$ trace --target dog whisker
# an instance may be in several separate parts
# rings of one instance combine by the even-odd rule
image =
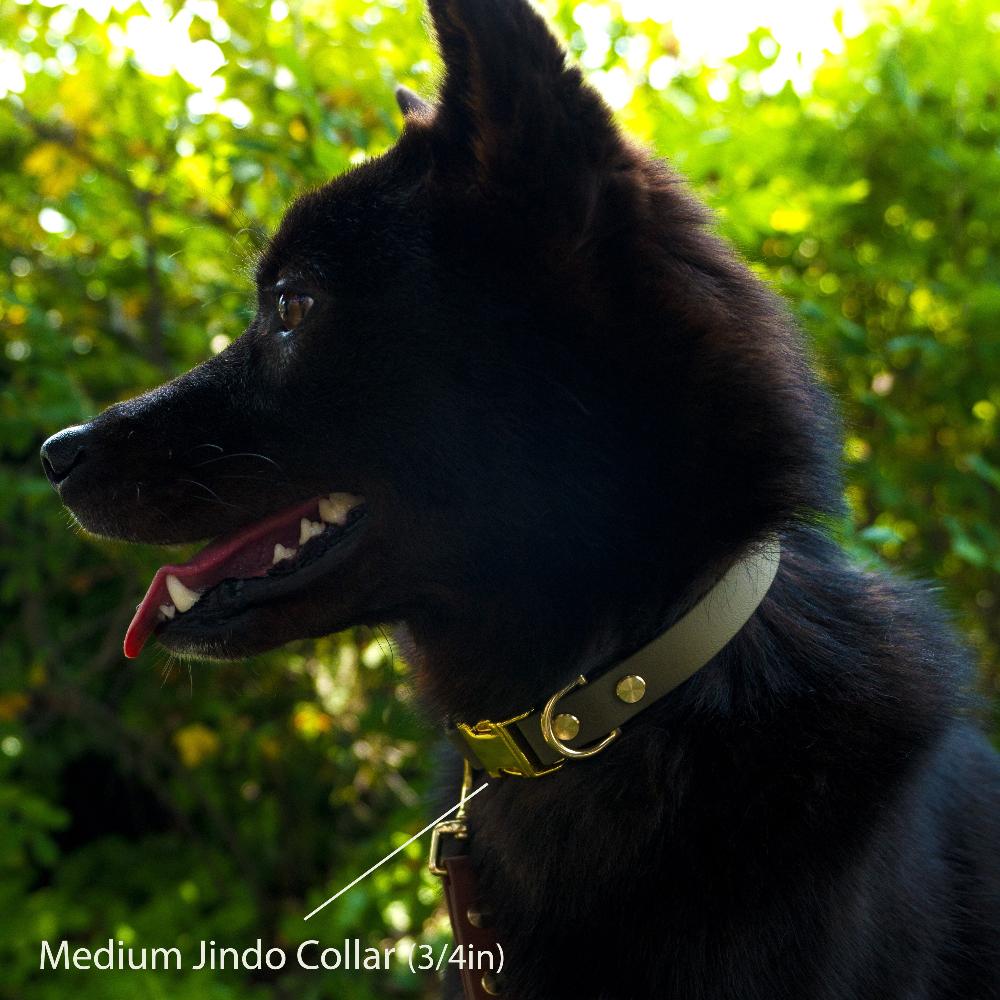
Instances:
[[[245,512],[247,508],[223,500],[214,495],[212,496],[200,496],[196,495],[191,497],[192,500],[213,503],[236,510],[244,511]]]
[[[239,510],[245,510],[245,508],[239,505],[231,503],[222,499],[217,493],[205,484],[198,481],[186,479],[179,479],[178,482],[187,483],[205,490],[211,497],[200,497],[196,496],[191,498],[206,501],[214,501],[223,506]]]
[[[192,467],[197,468],[229,459],[242,458],[258,458],[273,465],[278,469],[284,473],[283,467],[273,459],[260,453],[246,452],[240,452],[220,455],[196,464]]]
[[[161,689],[163,688],[172,675],[174,662],[174,658],[172,654],[168,654],[166,659],[161,668]]]

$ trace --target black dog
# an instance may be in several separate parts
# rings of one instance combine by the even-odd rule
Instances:
[[[472,861],[506,955],[503,995],[528,998],[760,998],[979,998],[1000,997],[1000,767],[963,701],[971,668],[943,615],[920,586],[853,568],[818,525],[840,506],[837,427],[784,307],[706,228],[706,215],[666,167],[618,133],[608,111],[525,0],[431,0],[431,10],[447,73],[436,105],[401,92],[407,127],[394,149],[298,200],[258,266],[259,312],[241,339],[185,376],[50,439],[42,450],[46,472],[85,529],[121,539],[166,543],[225,536],[189,564],[159,571],[128,635],[131,656],[151,633],[176,652],[229,658],[363,623],[401,622],[416,681],[430,711],[458,722],[508,719],[535,708],[581,673],[595,676],[668,628],[732,565],[777,536],[782,554],[776,581],[745,627],[687,682],[640,713],[606,751],[540,778],[501,777],[470,804]],[[196,480],[223,502],[202,503]]]

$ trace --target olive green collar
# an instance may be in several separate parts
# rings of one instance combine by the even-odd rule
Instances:
[[[541,709],[533,709],[500,723],[484,720],[472,725],[457,722],[448,732],[469,764],[494,776],[505,774],[535,778],[558,770],[567,760],[590,757],[604,749],[620,735],[621,726],[680,685],[714,657],[742,629],[766,595],[776,575],[780,559],[779,540],[772,537],[734,564],[700,601],[677,622],[636,653],[589,678],[582,676],[552,695]]]

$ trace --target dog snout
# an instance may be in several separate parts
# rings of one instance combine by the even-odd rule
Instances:
[[[86,424],[68,427],[48,438],[41,447],[40,456],[44,471],[51,484],[57,489],[61,487],[73,471],[85,461],[87,452],[86,443],[90,425]]]

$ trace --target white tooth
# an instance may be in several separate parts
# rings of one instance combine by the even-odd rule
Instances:
[[[185,613],[200,599],[201,594],[189,588],[174,575],[168,575],[166,579],[167,590],[178,612]]]
[[[164,617],[168,619],[174,618],[176,610],[175,606],[172,604],[159,605],[159,610]]]
[[[274,547],[274,551],[273,555],[272,564],[275,564],[286,559],[293,557],[298,550],[294,548],[287,548],[278,542]]]
[[[319,501],[319,511],[321,519],[326,523],[342,525],[346,522],[347,514],[362,501],[359,497],[346,493],[334,493]]]
[[[319,522],[313,522],[306,518],[302,518],[300,522],[300,526],[299,545],[303,545],[310,539],[320,534],[324,531],[324,525]]]

